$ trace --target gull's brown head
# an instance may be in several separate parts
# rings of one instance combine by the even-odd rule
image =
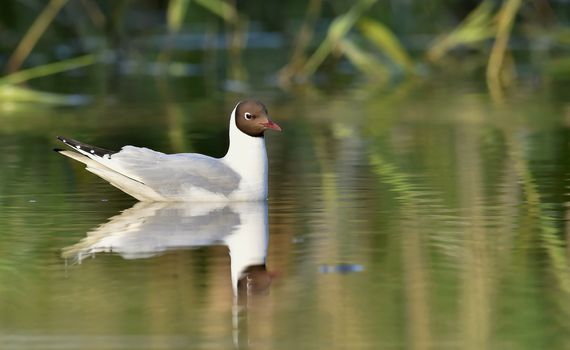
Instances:
[[[235,115],[235,120],[237,128],[244,133],[253,137],[263,137],[265,130],[272,130],[281,131],[281,127],[269,119],[268,112],[264,104],[255,100],[244,100],[237,104]]]

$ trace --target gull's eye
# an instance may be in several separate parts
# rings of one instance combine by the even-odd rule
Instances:
[[[255,116],[252,114],[248,112],[247,111],[244,115],[244,116],[246,120],[250,120],[254,118]]]

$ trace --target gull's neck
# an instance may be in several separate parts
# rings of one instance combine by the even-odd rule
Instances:
[[[236,107],[232,112],[230,119],[229,132],[230,143],[228,151],[222,159],[237,172],[241,175],[259,181],[267,182],[267,156],[264,137],[252,137],[239,130],[236,124]]]

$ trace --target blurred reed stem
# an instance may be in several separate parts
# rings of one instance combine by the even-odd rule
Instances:
[[[190,0],[170,0],[168,4],[166,16],[168,29],[171,34],[178,33],[184,21],[185,16],[186,16]]]
[[[92,22],[98,29],[103,29],[106,23],[106,17],[105,15],[95,0],[81,0],[81,3]]]
[[[480,5],[475,8],[458,26],[451,31],[437,37],[426,53],[426,58],[429,62],[436,63],[446,56],[449,51],[460,45],[471,45],[490,38],[494,35],[494,26],[492,20],[493,4],[489,1],[483,1]]]
[[[94,54],[89,54],[83,56],[35,67],[13,73],[0,78],[0,85],[9,84],[17,84],[36,78],[42,77],[85,66],[90,65],[96,62],[96,58]]]
[[[16,48],[8,61],[6,69],[9,73],[17,71],[35,46],[39,39],[44,33],[50,24],[67,2],[67,0],[51,0],[49,3],[40,14],[33,23]]]
[[[358,22],[358,27],[364,36],[372,43],[393,62],[400,66],[406,73],[412,73],[414,69],[414,62],[393,32],[381,22],[370,19],[363,19]]]
[[[306,60],[306,56],[305,52],[314,34],[316,23],[322,8],[322,0],[310,0],[301,28],[295,42],[292,54],[288,64],[282,68],[279,74],[279,78],[281,85],[289,86],[292,79],[296,72],[300,70],[303,64]]]
[[[501,72],[504,66],[505,59],[504,59],[513,25],[515,17],[521,5],[521,0],[506,0],[497,16],[497,27],[496,38],[490,54],[486,73],[489,84],[493,84],[500,83]]]
[[[339,49],[343,52],[353,65],[355,65],[358,69],[372,77],[377,81],[383,83],[387,83],[389,73],[386,67],[385,67],[370,53],[361,49],[350,40],[343,39],[338,44]]]
[[[246,18],[242,16],[238,19],[237,11],[234,6],[233,15],[227,19],[230,29],[229,34],[228,47],[229,71],[228,71],[230,80],[242,82],[247,82],[247,71],[242,60],[242,51],[246,46],[249,22]]]
[[[32,102],[50,105],[78,105],[86,103],[89,99],[85,96],[79,95],[70,95],[37,91],[28,88],[17,86],[18,84],[34,79],[90,65],[96,62],[95,55],[90,54],[84,56],[48,64],[16,72],[0,78],[0,102],[9,104],[13,102]]]
[[[305,78],[313,75],[317,69],[331,53],[335,48],[336,46],[354,26],[358,20],[377,0],[360,0],[352,6],[348,12],[334,19],[330,26],[326,37],[313,54],[309,58],[300,70],[299,75]]]

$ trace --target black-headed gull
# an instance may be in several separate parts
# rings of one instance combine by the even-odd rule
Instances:
[[[229,127],[230,146],[226,155],[219,159],[196,153],[166,154],[141,147],[125,146],[117,152],[93,146],[65,137],[57,137],[74,151],[57,149],[57,152],[86,164],[86,169],[106,180],[126,193],[141,201],[254,201],[266,199],[268,190],[268,163],[264,135],[265,130],[281,131],[280,127],[269,119],[267,108],[259,101],[247,100],[238,103],[231,113]]]

